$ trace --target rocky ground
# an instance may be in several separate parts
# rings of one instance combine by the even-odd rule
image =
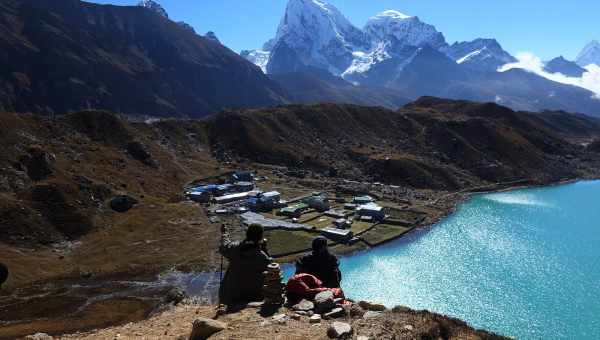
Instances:
[[[297,314],[294,310],[284,308],[269,316],[262,316],[259,308],[247,308],[237,313],[224,315],[217,320],[223,324],[224,329],[210,337],[210,339],[266,339],[289,340],[342,338],[363,340],[370,339],[374,340],[427,339],[487,339],[492,340],[505,338],[482,331],[475,330],[461,321],[445,317],[425,311],[414,311],[401,307],[381,312],[367,311],[361,308],[353,308],[351,314],[317,322],[311,321],[311,317]],[[67,335],[56,339],[77,339],[81,340],[102,339],[110,340],[119,339],[187,339],[192,331],[194,321],[203,318],[214,318],[216,310],[213,306],[181,305],[143,321],[86,333]],[[348,335],[343,332],[350,328]],[[337,331],[332,331],[334,324]]]

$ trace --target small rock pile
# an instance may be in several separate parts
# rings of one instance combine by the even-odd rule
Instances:
[[[272,306],[277,305],[283,305],[285,301],[285,297],[284,284],[282,283],[283,277],[279,264],[275,263],[269,265],[264,273],[264,283],[263,288],[264,304]]]

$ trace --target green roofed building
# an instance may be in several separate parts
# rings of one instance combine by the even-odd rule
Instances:
[[[304,203],[299,203],[287,207],[280,210],[280,214],[286,216],[295,217],[299,217],[303,214],[302,213],[309,209],[308,205]]]
[[[354,197],[352,202],[353,204],[362,205],[371,203],[375,202],[375,199],[373,197],[366,195],[364,196],[360,196]]]

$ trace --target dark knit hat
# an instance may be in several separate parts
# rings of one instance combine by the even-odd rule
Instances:
[[[246,232],[246,239],[255,243],[259,243],[263,238],[264,233],[264,229],[261,225],[255,224],[251,224],[248,228]]]
[[[315,253],[320,253],[327,250],[327,240],[325,237],[319,236],[312,241],[312,248]]]

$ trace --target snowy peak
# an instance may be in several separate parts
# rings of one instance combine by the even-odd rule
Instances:
[[[290,0],[287,5],[285,14],[279,25],[276,36],[274,41],[269,43],[267,47],[271,49],[271,59],[267,68],[270,73],[277,73],[294,71],[305,66],[321,68],[336,74],[343,72],[352,62],[352,53],[354,49],[368,47],[369,43],[364,33],[354,26],[350,22],[336,7],[319,0]]]
[[[411,17],[405,14],[395,10],[387,10],[382,12],[371,18],[372,19],[384,19],[388,18],[391,20],[400,20],[407,19]]]
[[[261,69],[263,73],[267,74],[267,65],[269,61],[270,57],[270,52],[262,50],[242,50],[239,55],[257,66]]]
[[[362,33],[359,29],[352,25],[348,19],[334,6],[319,0],[290,0],[287,5],[285,14],[278,28],[276,40],[286,39],[288,43],[294,44],[289,39],[295,37],[309,38],[314,47],[320,47],[327,46],[332,40],[339,41],[348,45],[361,45],[365,41]]]
[[[413,46],[417,47],[430,46],[437,49],[441,48],[447,45],[444,37],[442,33],[438,32],[434,26],[424,23],[417,16],[409,16],[400,12],[392,10],[388,10],[370,18],[364,28],[364,31],[372,38],[374,42],[383,42],[392,40],[398,46]]]
[[[139,2],[137,6],[146,8],[168,19],[169,18],[168,14],[164,8],[158,3],[152,0],[143,0]]]
[[[472,68],[484,71],[496,71],[500,66],[517,61],[516,59],[502,48],[500,44],[494,39],[476,39],[469,42],[458,42],[442,49],[448,56],[459,64]]]
[[[591,64],[595,64],[600,66],[600,44],[597,40],[593,40],[585,46],[583,50],[579,54],[577,57],[576,62],[579,66],[585,67]]]

